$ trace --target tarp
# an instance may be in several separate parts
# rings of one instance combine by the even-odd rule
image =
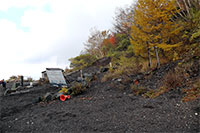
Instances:
[[[64,78],[63,74],[61,70],[46,70],[49,81],[51,84],[64,85],[66,85],[66,82]]]

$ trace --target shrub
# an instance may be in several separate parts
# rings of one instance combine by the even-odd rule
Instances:
[[[165,88],[172,89],[176,89],[177,87],[181,87],[183,85],[184,77],[183,78],[181,74],[180,76],[180,73],[176,73],[175,71],[170,71],[164,76],[163,81],[163,87]]]
[[[69,59],[69,60],[71,63],[70,64],[70,68],[72,68],[74,70],[83,69],[81,68],[91,65],[95,60],[96,62],[96,57],[92,55],[88,54],[82,54],[78,56],[77,56],[74,58]]]
[[[162,94],[167,92],[172,89],[173,89],[181,88],[186,87],[191,89],[182,89],[182,91],[185,95],[182,99],[182,101],[186,102],[189,101],[194,100],[198,98],[200,98],[200,78],[199,78],[194,81],[194,79],[193,74],[198,72],[199,68],[197,67],[199,66],[197,62],[196,64],[190,57],[190,59],[184,60],[183,61],[178,63],[178,64],[174,69],[174,70],[169,71],[165,76],[164,74],[162,85],[159,89],[153,90],[148,91],[147,93],[143,94],[144,97],[153,98],[154,98]]]
[[[185,95],[182,99],[183,102],[186,102],[198,99],[199,97],[200,99],[200,78],[197,78],[199,79],[195,80],[193,84],[191,89],[183,89],[182,92],[186,94]]]
[[[71,94],[73,95],[77,95],[82,93],[86,90],[86,86],[85,86],[81,83],[76,82],[72,85],[71,89],[73,93]]]

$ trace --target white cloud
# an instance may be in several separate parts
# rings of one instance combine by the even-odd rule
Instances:
[[[71,1],[65,0],[0,0],[0,10],[5,11],[13,7],[18,8],[22,8],[31,7],[26,10],[21,18],[21,26],[29,28],[28,32],[17,28],[15,23],[4,19],[0,18],[0,41],[1,53],[0,51],[1,62],[5,62],[0,66],[0,78],[7,78],[13,75],[23,75],[32,76],[37,79],[40,75],[40,72],[47,67],[61,67],[63,68],[67,65],[69,65],[68,59],[72,57],[77,56],[83,48],[83,43],[87,40],[89,33],[89,29],[95,26],[99,29],[103,30],[111,28],[114,15],[115,8],[118,6],[123,6],[126,4],[131,4],[131,0],[103,0],[99,1],[95,0],[75,0]],[[48,5],[52,8],[50,12],[44,10],[44,5]]]
[[[5,19],[1,19],[0,22],[0,34],[1,38],[0,41],[1,51],[0,53],[1,57],[7,57],[2,59],[6,61],[14,60],[13,59],[13,57],[16,57],[16,62],[17,61],[21,60],[17,57],[21,57],[17,55],[20,55],[22,52],[24,48],[25,50],[24,43],[24,39],[21,37],[25,37],[26,39],[27,34],[26,34],[22,31],[16,28],[16,24]],[[10,56],[11,55],[13,56]]]
[[[31,7],[38,7],[36,8],[42,7],[50,0],[0,0],[0,10],[2,11],[6,11],[10,8],[14,8],[12,7],[18,8],[22,8],[30,6]]]

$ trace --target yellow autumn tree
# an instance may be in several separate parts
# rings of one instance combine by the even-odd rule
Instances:
[[[131,43],[134,47],[134,51],[136,55],[140,55],[146,57],[148,48],[153,48],[151,47],[157,46],[162,53],[164,54],[173,55],[174,58],[177,55],[175,51],[173,51],[174,48],[179,46],[182,44],[181,40],[179,36],[180,36],[181,30],[184,28],[178,23],[174,21],[178,18],[175,17],[178,12],[179,12],[176,7],[175,1],[173,0],[138,0],[138,2],[134,10],[134,23],[132,27],[131,28],[131,37],[132,35]]]

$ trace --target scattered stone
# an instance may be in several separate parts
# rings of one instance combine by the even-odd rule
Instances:
[[[134,94],[128,94],[129,98],[130,97],[134,96]]]
[[[118,82],[121,82],[123,80],[121,79],[117,79]]]
[[[82,80],[81,76],[80,78],[79,76],[77,79],[77,82],[81,82]]]
[[[110,69],[106,67],[102,67],[104,68],[101,68],[100,72],[104,73],[102,72],[106,72]]]

